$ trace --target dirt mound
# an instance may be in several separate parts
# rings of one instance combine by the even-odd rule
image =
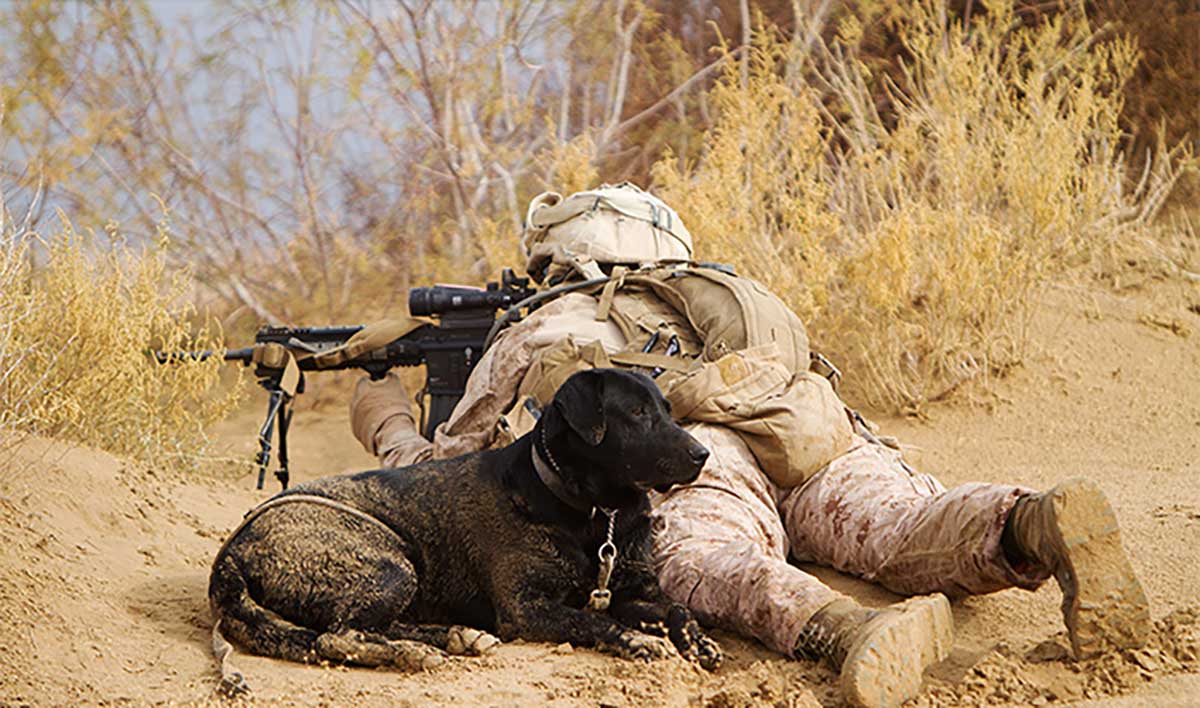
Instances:
[[[182,687],[201,687],[211,681],[204,642],[209,625],[205,588],[207,558],[228,522],[201,518],[177,507],[163,482],[106,454],[88,449],[62,450],[62,446],[42,440],[27,440],[6,464],[0,482],[0,543],[6,548],[0,560],[0,638],[6,669],[0,677],[0,703],[59,705],[121,701],[167,701],[179,696]],[[231,508],[225,518],[238,514]]]
[[[1153,681],[1175,674],[1200,672],[1200,609],[1192,608],[1174,611],[1157,621],[1150,642],[1144,647],[1130,652],[1111,651],[1082,662],[1072,661],[1065,631],[1021,654],[1004,642],[979,655],[959,654],[931,670],[926,693],[913,702],[912,706],[992,706],[1005,704],[1042,705],[1057,701],[1075,701],[1130,693]]]
[[[1158,622],[1147,647],[1077,663],[1069,660],[1053,582],[1035,593],[1013,590],[955,602],[956,644],[951,658],[930,670],[917,706],[1018,704],[1177,705],[1200,700],[1200,468],[1200,289],[1159,286],[1131,295],[1057,289],[1036,323],[1048,345],[1003,383],[992,410],[962,406],[934,410],[929,421],[882,420],[885,429],[909,444],[909,460],[953,484],[971,480],[1006,480],[1042,489],[1070,476],[1090,476],[1109,494]],[[252,478],[229,481],[154,475],[101,452],[32,438],[0,460],[0,705],[205,703],[212,700],[217,676],[211,653],[206,588],[209,562],[224,536],[251,507],[273,491],[254,491]],[[719,672],[711,675],[681,660],[636,665],[572,647],[514,642],[483,658],[453,658],[436,671],[420,674],[297,665],[238,654],[235,660],[263,702],[303,705],[485,704],[630,705],[835,705],[835,676],[822,666],[782,659],[757,645],[717,632],[729,658]],[[323,411],[300,410],[292,434],[296,479],[373,466],[351,437],[341,408]],[[807,568],[830,584],[875,606],[897,599],[884,591],[825,569]],[[238,455],[251,452],[259,411],[248,411],[222,428]],[[1166,329],[1153,323],[1166,319],[1180,326]]]
[[[206,595],[208,566],[221,540],[258,496],[247,479],[230,486],[209,480],[162,479],[104,453],[86,448],[65,449],[51,440],[28,439],[0,474],[0,541],[6,549],[0,561],[0,643],[5,671],[0,675],[0,705],[134,704],[211,702],[218,679],[209,647],[211,622]],[[309,667],[239,654],[234,661],[255,687],[255,700],[303,705],[336,703],[377,705],[469,702],[507,704],[550,701],[570,705],[688,704],[711,697],[720,705],[786,701],[796,705],[819,704],[809,684],[826,693],[831,677],[823,668],[781,661],[762,649],[728,636],[720,637],[732,655],[725,670],[716,676],[680,659],[648,665],[623,662],[590,651],[521,642],[508,643],[486,658],[451,658],[443,668],[415,675],[331,667]]]

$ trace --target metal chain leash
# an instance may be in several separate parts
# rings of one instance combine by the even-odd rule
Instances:
[[[605,542],[600,546],[598,552],[599,566],[597,586],[591,593],[587,609],[597,612],[605,612],[611,604],[611,593],[608,589],[608,584],[615,565],[617,550],[614,541],[615,518],[618,511],[600,508],[608,517],[607,534]]]

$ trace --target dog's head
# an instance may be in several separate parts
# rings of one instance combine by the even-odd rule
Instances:
[[[615,369],[594,369],[573,374],[559,389],[542,418],[548,445],[569,479],[587,499],[598,506],[617,507],[626,505],[651,488],[664,492],[673,485],[691,482],[697,478],[708,456],[708,450],[673,420],[668,403],[652,380],[643,375]]]

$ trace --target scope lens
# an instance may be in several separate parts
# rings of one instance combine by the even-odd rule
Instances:
[[[409,306],[410,314],[414,316],[427,316],[434,313],[433,305],[432,288],[424,287],[410,289],[409,300]]]

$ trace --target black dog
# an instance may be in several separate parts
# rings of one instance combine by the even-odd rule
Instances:
[[[648,377],[616,370],[593,370],[575,374],[562,386],[533,431],[508,447],[391,470],[381,470],[318,480],[280,494],[251,515],[215,558],[208,593],[218,630],[254,653],[304,662],[325,660],[420,669],[441,663],[442,651],[477,655],[499,642],[481,629],[501,636],[598,648],[625,658],[656,659],[678,652],[710,669],[720,663],[720,647],[704,635],[687,609],[664,598],[648,558],[650,529],[647,491],[695,480],[709,452],[671,419],[666,401]],[[615,542],[615,564],[606,588],[599,588],[601,546],[609,537]],[[605,592],[611,592],[611,606],[603,612]]]

